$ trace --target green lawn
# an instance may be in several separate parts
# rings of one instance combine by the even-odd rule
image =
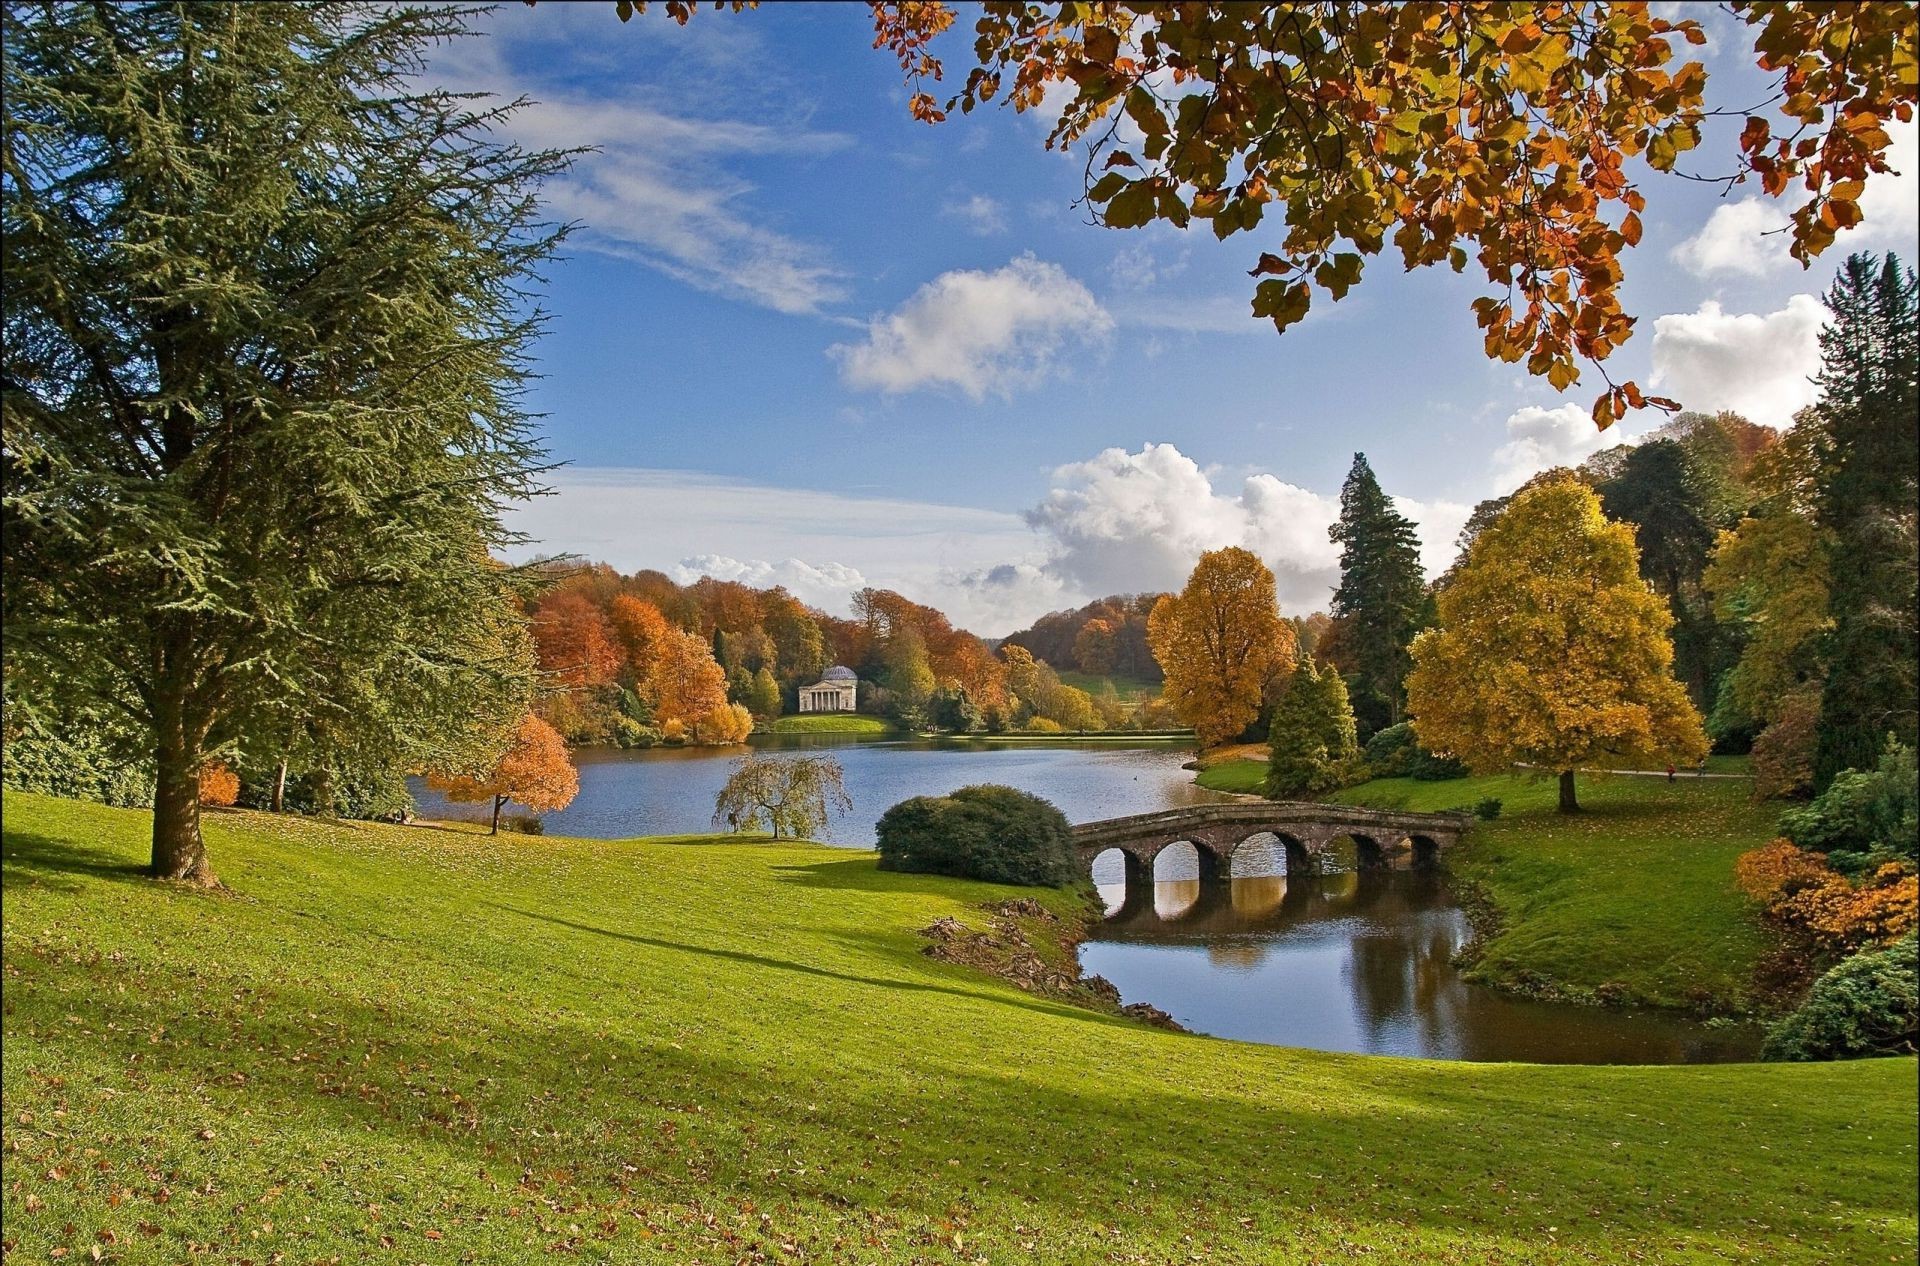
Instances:
[[[810,713],[785,716],[775,719],[765,727],[768,732],[776,734],[857,734],[874,735],[892,733],[896,728],[883,718],[845,713]]]
[[[924,957],[916,929],[1009,890],[877,871],[870,856],[803,846],[574,841],[217,813],[208,820],[212,857],[230,892],[194,892],[141,879],[146,815],[9,793],[4,802],[4,1214],[8,1259],[145,1262],[1078,1262],[1907,1261],[1915,1233],[1915,1063],[1909,1059],[1838,1065],[1614,1069],[1448,1064],[1291,1051],[1174,1034],[1032,998],[1008,984]]]
[[[1162,683],[1119,675],[1105,675],[1073,670],[1058,671],[1061,682],[1095,695],[1099,694],[1106,684],[1111,683],[1120,699],[1131,707],[1162,693]]]
[[[1242,759],[1227,761],[1200,770],[1195,777],[1199,786],[1212,790],[1248,794],[1261,794],[1267,770],[1267,761]]]
[[[1503,812],[1496,821],[1479,823],[1448,862],[1457,874],[1480,886],[1499,911],[1504,928],[1485,944],[1472,974],[1494,983],[1581,998],[1600,990],[1663,1005],[1711,1004],[1735,1010],[1747,1005],[1754,963],[1770,947],[1766,933],[1732,877],[1736,856],[1771,839],[1779,806],[1751,803],[1745,781],[1585,776],[1579,778],[1580,815],[1558,814],[1554,779],[1509,776],[1429,782],[1384,778],[1349,789],[1333,798],[1347,803],[1425,810],[1467,806],[1488,795],[1503,800]]]

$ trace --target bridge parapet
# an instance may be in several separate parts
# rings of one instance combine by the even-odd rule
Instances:
[[[1232,856],[1241,843],[1254,836],[1268,832],[1281,838],[1289,853],[1289,868],[1318,869],[1320,853],[1339,836],[1353,836],[1362,852],[1362,866],[1389,866],[1399,860],[1418,865],[1430,864],[1469,829],[1473,815],[1461,812],[1429,813],[1370,809],[1314,802],[1247,802],[1193,806],[1076,825],[1072,839],[1082,863],[1090,869],[1096,855],[1115,847],[1128,857],[1129,882],[1150,881],[1153,859],[1162,849],[1177,841],[1191,842],[1199,853],[1202,879],[1223,878],[1230,873]]]

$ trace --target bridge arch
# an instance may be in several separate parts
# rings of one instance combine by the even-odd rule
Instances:
[[[1412,834],[1407,837],[1407,842],[1411,849],[1411,866],[1416,869],[1432,869],[1438,866],[1441,844],[1429,834]]]
[[[1376,834],[1356,829],[1346,829],[1332,833],[1319,850],[1320,868],[1326,872],[1367,871],[1385,869],[1388,865],[1388,851]],[[1397,835],[1392,842],[1398,843]]]
[[[1311,871],[1311,860],[1305,841],[1286,830],[1259,830],[1238,840],[1232,847],[1229,864],[1229,877],[1233,879],[1263,878],[1273,876],[1297,876]]]

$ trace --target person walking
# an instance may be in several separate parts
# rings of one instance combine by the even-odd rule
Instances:
[[[1676,768],[1670,762],[1666,768],[1666,773],[1667,779],[1670,783],[1676,781]]]

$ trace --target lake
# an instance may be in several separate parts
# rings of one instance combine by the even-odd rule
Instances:
[[[1287,878],[1283,851],[1242,846],[1231,882],[1201,885],[1190,844],[1162,853],[1151,908],[1122,909],[1118,853],[1102,855],[1093,875],[1111,912],[1080,948],[1082,967],[1115,983],[1126,1002],[1149,1001],[1195,1031],[1258,1042],[1330,1050],[1456,1059],[1588,1063],[1676,1063],[1751,1058],[1758,1041],[1752,1030],[1714,1028],[1669,1014],[1628,1012],[1526,1001],[1465,981],[1452,959],[1472,934],[1465,914],[1440,873],[1399,871]],[[828,751],[842,764],[853,810],[830,821],[822,840],[844,847],[871,847],[879,815],[910,795],[940,795],[973,783],[1002,783],[1042,796],[1077,823],[1233,798],[1199,788],[1183,765],[1194,756],[1189,744],[1141,741],[919,740],[811,735],[756,738],[754,748],[769,751]],[[579,749],[580,792],[569,808],[541,816],[550,834],[606,839],[712,831],[713,802],[741,749],[657,748],[643,750]],[[478,806],[452,806],[415,783],[415,796],[426,816],[471,816]]]

